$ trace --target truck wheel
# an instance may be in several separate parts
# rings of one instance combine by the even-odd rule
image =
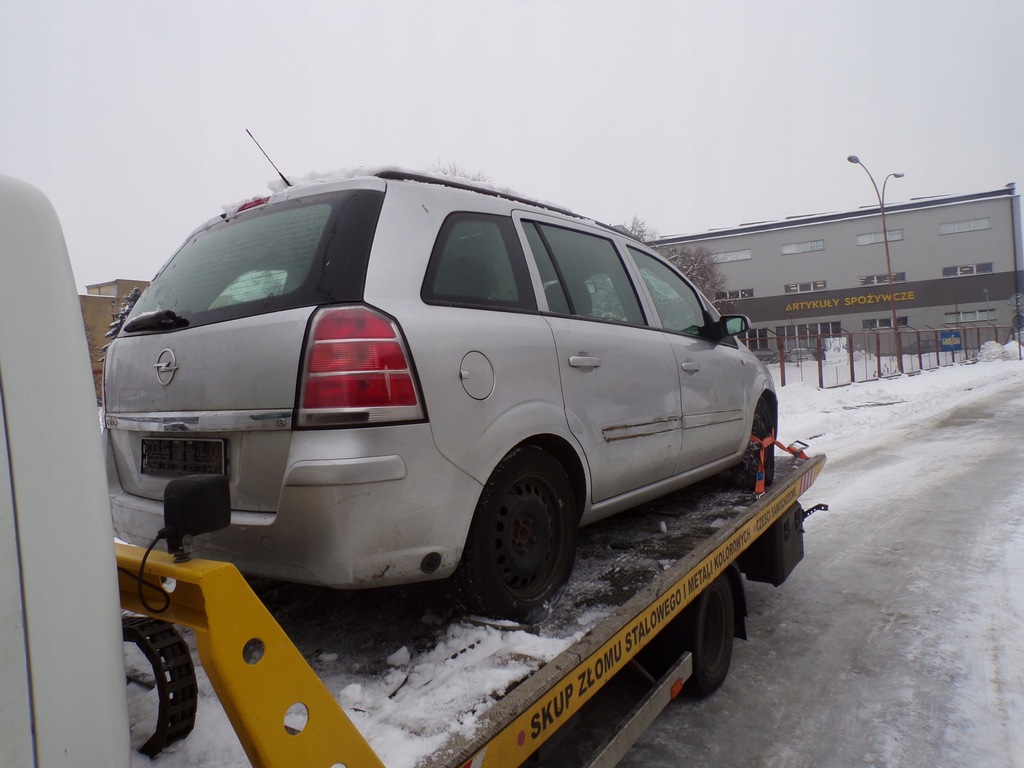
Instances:
[[[573,568],[577,537],[577,518],[573,492],[564,469],[550,454],[535,446],[522,446],[510,452],[497,466],[485,486],[477,505],[461,561],[454,577],[460,601],[468,612],[529,623],[542,618],[561,593]]]
[[[741,463],[734,468],[733,473],[736,484],[745,491],[752,491],[755,486],[760,460],[760,446],[750,441]],[[774,428],[771,409],[765,400],[761,398],[756,407],[751,428],[751,435],[762,440],[770,435]],[[775,453],[773,447],[765,450],[765,488],[769,487],[773,483],[775,466]]]
[[[695,697],[706,697],[718,689],[727,677],[731,659],[735,622],[732,588],[727,575],[722,575],[701,593],[691,608],[692,613],[688,626],[686,647],[693,653],[693,672],[685,687],[686,691]]]

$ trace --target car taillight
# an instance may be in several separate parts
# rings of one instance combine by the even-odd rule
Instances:
[[[320,309],[314,317],[306,350],[297,426],[331,426],[380,423],[422,419],[424,415],[416,383],[403,340],[395,322],[366,306]]]
[[[235,209],[235,213],[239,213],[247,210],[261,206],[269,202],[269,196],[265,197],[259,197],[253,198],[242,203]]]

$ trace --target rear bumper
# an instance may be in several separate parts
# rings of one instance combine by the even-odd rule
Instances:
[[[230,528],[195,538],[195,555],[233,563],[245,574],[341,588],[359,588],[443,578],[451,574],[459,562],[481,485],[437,453],[427,425],[413,425],[402,430],[402,453],[350,458],[313,458],[326,454],[325,433],[297,433],[276,512],[233,511]],[[126,493],[112,471],[109,476],[110,501],[115,533],[128,543],[147,546],[163,525],[163,502]]]

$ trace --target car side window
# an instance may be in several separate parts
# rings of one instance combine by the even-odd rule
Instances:
[[[511,219],[495,215],[467,213],[454,213],[445,220],[438,235],[427,269],[421,295],[425,302],[432,303],[511,309],[536,310],[537,306],[522,250]]]
[[[537,222],[524,222],[527,237],[535,256],[551,311],[582,317],[641,325],[646,322],[632,285],[612,241],[595,235]]]
[[[568,315],[572,314],[568,300],[557,271],[545,244],[535,224],[531,222],[524,222],[524,230],[540,274],[550,313]]]
[[[636,263],[652,297],[663,327],[668,330],[693,335],[700,335],[705,329],[706,321],[701,304],[694,290],[684,280],[665,264],[642,251],[629,247],[628,250]]]

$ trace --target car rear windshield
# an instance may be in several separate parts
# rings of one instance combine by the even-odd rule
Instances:
[[[131,333],[191,327],[303,306],[359,301],[362,297],[368,257],[384,194],[377,190],[350,190],[308,197],[252,209],[194,234],[174,255],[160,271],[128,316],[123,332]],[[149,316],[159,317],[163,322],[146,323]]]

